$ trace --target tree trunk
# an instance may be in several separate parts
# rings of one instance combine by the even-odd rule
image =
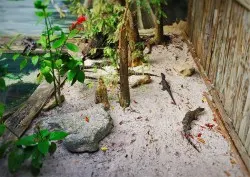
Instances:
[[[154,44],[158,45],[159,44],[163,42],[164,33],[163,28],[163,17],[161,13],[162,6],[163,6],[161,2],[160,6],[154,5],[154,13],[153,17],[154,16],[155,32],[155,36],[153,40],[154,40]]]
[[[129,53],[128,58],[129,56],[128,65],[134,67],[142,64],[143,53],[142,50],[144,49],[137,47],[139,46],[138,43],[140,42],[140,38],[138,29],[137,14],[137,5],[135,1],[131,1],[130,4],[129,8],[127,12],[128,24],[126,24],[128,39],[129,43],[129,47],[128,49]]]
[[[123,25],[120,32],[119,47],[120,66],[120,94],[119,98],[120,106],[124,108],[128,107],[130,104],[130,93],[129,89],[128,72],[128,43],[126,33],[126,27],[127,26]]]

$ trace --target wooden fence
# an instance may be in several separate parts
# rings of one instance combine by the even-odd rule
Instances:
[[[218,93],[221,102],[229,118],[233,128],[237,134],[248,157],[244,157],[245,164],[250,168],[250,103],[250,10],[250,0],[189,0],[188,24],[189,28],[189,35],[201,64],[214,87]]]

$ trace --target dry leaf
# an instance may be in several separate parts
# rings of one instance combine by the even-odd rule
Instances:
[[[205,102],[207,102],[206,97],[203,96],[202,100],[203,104]]]
[[[205,144],[205,140],[203,138],[199,137],[197,138],[198,142],[200,142],[204,144]]]
[[[228,176],[232,176],[231,175],[229,172],[225,171],[223,172],[227,175],[226,176],[230,177]]]
[[[86,115],[85,120],[85,121],[89,123],[89,119]]]
[[[236,164],[236,161],[234,159],[230,159],[231,164]]]
[[[101,147],[101,149],[104,153],[105,152],[109,149],[108,148],[104,146],[105,147]]]

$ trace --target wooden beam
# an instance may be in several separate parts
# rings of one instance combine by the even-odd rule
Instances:
[[[243,6],[249,10],[250,10],[250,0],[235,0],[238,2]]]

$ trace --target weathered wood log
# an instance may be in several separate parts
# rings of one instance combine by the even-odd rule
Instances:
[[[29,126],[32,121],[41,110],[48,100],[52,95],[54,91],[54,88],[52,84],[48,84],[48,83],[44,81],[35,91],[25,103],[14,113],[5,121],[5,125],[19,137],[21,137],[26,130]],[[7,130],[4,135],[4,139],[6,139],[11,140],[17,138],[11,132]]]

